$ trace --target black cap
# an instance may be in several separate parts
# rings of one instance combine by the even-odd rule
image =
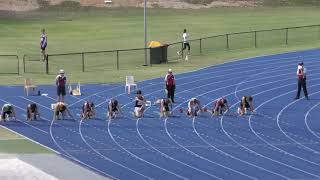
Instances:
[[[305,64],[302,62],[300,62],[299,65],[302,66]]]

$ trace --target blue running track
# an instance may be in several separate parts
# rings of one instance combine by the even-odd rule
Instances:
[[[320,179],[320,49],[310,50],[250,58],[209,67],[196,71],[176,75],[177,87],[174,107],[174,115],[166,119],[160,119],[158,112],[159,107],[153,105],[147,108],[144,118],[138,119],[132,118],[134,93],[127,96],[124,92],[124,84],[90,84],[82,85],[83,96],[74,97],[66,96],[66,101],[76,119],[71,119],[52,121],[53,114],[50,105],[56,101],[56,90],[54,85],[43,85],[39,87],[42,93],[48,93],[48,96],[23,96],[23,86],[0,86],[0,105],[11,102],[16,108],[18,121],[1,122],[1,125],[49,148],[63,156],[109,178],[118,179],[234,179]],[[189,118],[183,113],[178,113],[178,108],[186,109],[188,100],[193,97],[197,97],[205,107],[212,109],[212,101],[224,95],[228,100],[232,113],[224,116],[213,116],[209,113],[203,113],[195,118]],[[166,95],[163,89],[163,77],[139,82],[138,85],[146,99],[153,101]],[[294,100],[296,93],[297,82],[296,71],[297,65],[302,59],[308,71],[307,83],[310,100],[305,100],[302,93],[300,99]],[[240,98],[244,95],[252,95],[257,113],[240,117],[235,114]],[[106,108],[108,99],[112,97],[118,99],[123,107],[124,114],[111,121],[106,121]],[[80,121],[79,114],[84,100],[90,100],[94,102],[98,113],[95,119]],[[31,102],[37,102],[43,119],[26,123],[26,105]]]

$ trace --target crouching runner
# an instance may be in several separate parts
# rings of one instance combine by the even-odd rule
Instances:
[[[85,101],[82,108],[81,118],[82,120],[87,119],[94,118],[96,113],[95,114],[94,103],[89,101]]]
[[[73,118],[73,117],[70,112],[65,103],[61,102],[59,102],[55,104],[54,107],[54,113],[53,120],[57,120],[60,119],[60,116],[62,120],[63,119],[67,116],[71,117],[69,118]]]
[[[240,106],[239,106],[237,111],[240,116],[244,115],[245,113],[246,115],[249,110],[250,112],[255,113],[253,105],[253,97],[251,96],[243,96],[241,99]]]
[[[160,106],[160,118],[164,117],[168,117],[171,114],[169,106],[170,104],[172,109],[172,102],[171,98],[162,98],[164,99],[160,99],[156,100],[154,104],[159,104]]]
[[[121,113],[121,108],[117,100],[113,99],[110,99],[108,105],[108,107],[107,116],[109,120],[113,119],[117,113]]]
[[[1,117],[0,121],[1,120],[3,121],[10,120],[10,118],[14,118],[14,120],[16,120],[16,116],[14,106],[11,104],[4,104],[2,108]]]
[[[29,105],[28,103],[27,110],[27,121],[37,120],[35,119],[37,119],[37,115],[40,120],[40,115],[37,105],[34,103],[30,103]]]
[[[134,113],[134,117],[140,118],[143,117],[145,108],[145,101],[143,95],[142,97],[142,93],[141,90],[138,90],[136,94],[135,103]]]
[[[229,108],[227,100],[223,97],[218,99],[214,102],[214,108],[212,112],[213,114],[219,116],[217,115],[221,115],[229,111]]]
[[[188,103],[187,115],[190,117],[193,117],[198,115],[201,110],[201,105],[199,100],[195,98],[191,98]]]

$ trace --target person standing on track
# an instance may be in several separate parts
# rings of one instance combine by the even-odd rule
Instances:
[[[308,95],[306,84],[306,68],[304,67],[304,63],[302,62],[300,63],[299,64],[297,69],[298,85],[297,94],[295,98],[295,99],[299,99],[300,97],[301,87],[303,88],[304,94],[306,99],[309,100]]]
[[[58,102],[64,102],[64,97],[66,94],[66,84],[67,80],[65,75],[63,74],[65,73],[63,69],[60,69],[59,74],[58,76],[57,74],[56,80],[57,92],[58,98]]]
[[[45,51],[47,46],[47,35],[45,31],[45,29],[42,29],[41,39],[40,42],[40,46],[41,52],[43,56],[43,61],[47,60],[47,56]]]
[[[176,84],[174,76],[172,72],[172,69],[169,69],[167,75],[166,75],[164,80],[165,82],[165,87],[168,99],[169,98],[170,98],[172,103],[174,103],[174,96],[175,92]]]
[[[177,52],[178,56],[179,55],[188,47],[188,55],[190,55],[190,47],[189,40],[189,36],[186,29],[184,29],[182,37],[183,39],[183,46],[182,50]],[[187,58],[186,59],[187,61]]]

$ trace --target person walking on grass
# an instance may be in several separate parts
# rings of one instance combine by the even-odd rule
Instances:
[[[47,60],[46,50],[47,44],[47,35],[45,31],[45,29],[42,29],[41,39],[40,42],[40,46],[41,52],[43,56],[43,60],[42,58],[43,61]]]
[[[169,69],[167,75],[166,75],[164,80],[165,82],[165,88],[167,95],[168,98],[170,98],[172,103],[174,103],[174,96],[175,92],[176,84],[173,73],[172,74],[172,69]]]
[[[190,47],[189,40],[189,36],[186,29],[184,29],[182,37],[183,41],[182,47],[181,51],[178,51],[177,54],[180,55],[187,47],[188,49],[188,55],[190,55]],[[187,55],[185,60],[188,60],[188,56]]]
[[[56,80],[55,78],[57,88],[58,102],[64,102],[64,97],[66,94],[66,83],[67,81],[64,70],[62,69],[60,69],[59,73],[56,78]]]
[[[298,81],[298,85],[297,94],[295,98],[295,99],[299,99],[300,97],[301,88],[303,88],[304,94],[306,99],[309,100],[308,95],[306,84],[306,68],[304,67],[304,63],[302,62],[298,64],[297,73]]]

